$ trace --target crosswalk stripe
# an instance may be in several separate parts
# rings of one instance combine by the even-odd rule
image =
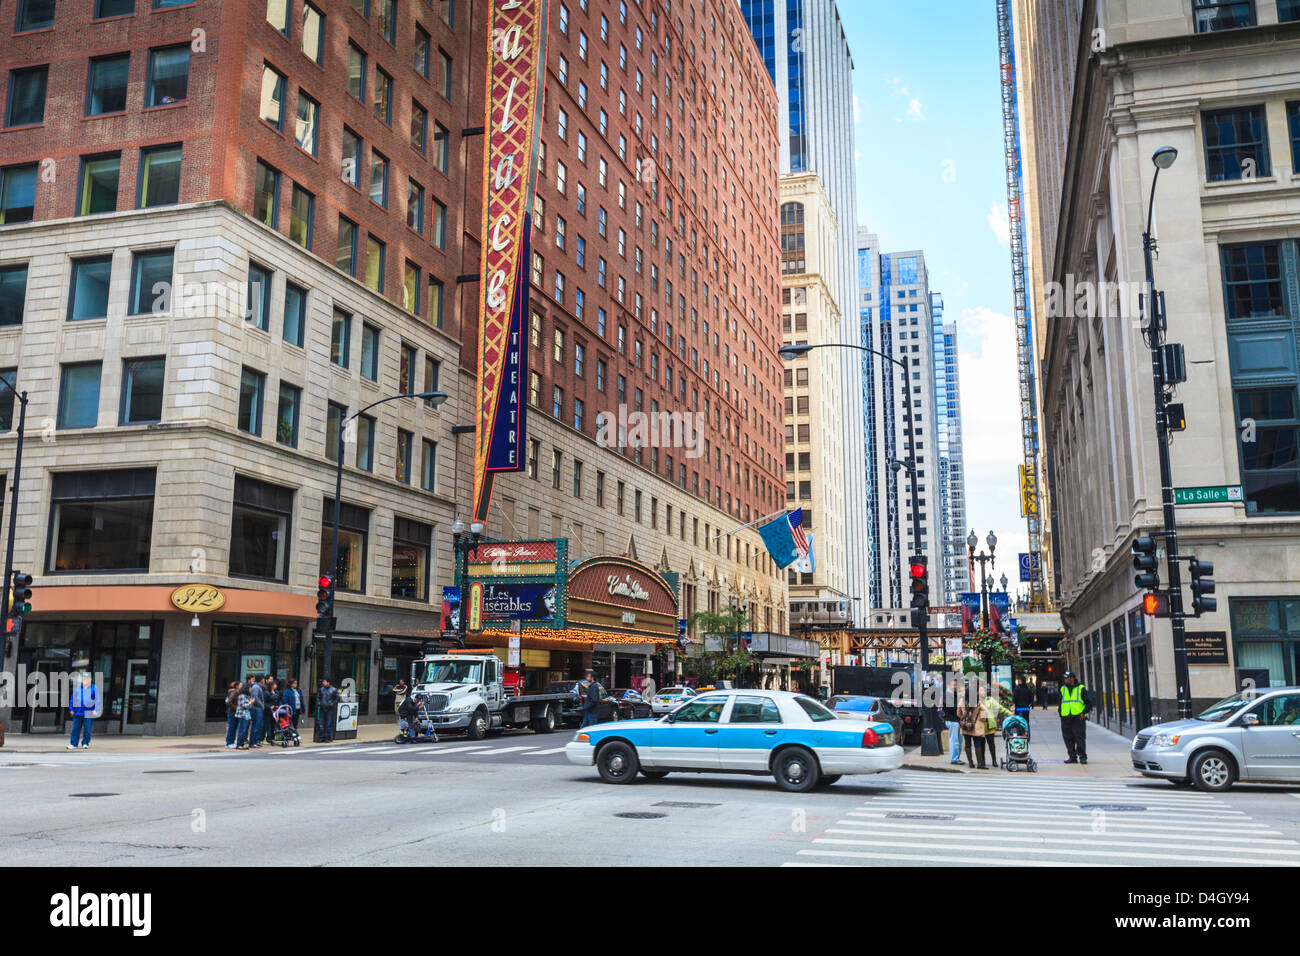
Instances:
[[[1093,850],[1059,847],[1014,847],[1017,853],[1045,855],[1050,854],[1063,854],[1070,857],[1077,855],[1111,858],[1134,858],[1156,862],[1224,863],[1231,859],[1224,856],[1209,856],[1178,854],[1152,853],[1148,851],[1130,853],[1120,849]],[[901,848],[933,849],[942,850],[951,849],[951,844],[946,842],[928,843],[912,840],[897,841],[859,840],[832,838],[818,838],[814,841],[819,844],[855,846]],[[1294,865],[1294,861],[1263,859],[1251,861],[1259,865]],[[986,844],[989,853],[1004,853],[1008,848],[995,842]],[[976,850],[979,846],[970,846],[963,849]]]
[[[482,745],[461,745],[463,746],[445,747],[433,747],[422,749],[420,752],[430,756],[459,753],[463,752],[486,751],[492,748]]]
[[[541,750],[536,752],[533,756],[554,754],[566,751],[566,747],[562,746],[559,747]]]
[[[798,855],[843,858],[861,860],[894,859],[914,862],[1008,866],[1043,866],[1045,861],[1031,860],[1017,860],[1006,858],[988,858],[981,856],[933,855],[910,853],[873,852],[802,849],[798,851]],[[1068,865],[1072,867],[1102,867],[1108,864],[1071,860],[1060,860],[1059,865]]]
[[[846,819],[837,821],[836,826],[897,830],[909,832],[930,832],[951,833],[956,825],[963,832],[1005,833],[1026,834],[1077,833],[1090,826],[1090,822],[1081,820],[1047,824],[1037,817],[1033,818],[1033,825],[1005,821],[1007,825],[972,826],[971,821],[964,817],[955,824],[930,824],[924,821],[908,822],[903,821]],[[1198,840],[1271,844],[1300,845],[1280,835],[1272,835],[1266,825],[1259,825],[1254,829],[1232,830],[1230,835],[1197,835]],[[1166,837],[1170,833],[1185,834],[1188,828],[1184,825],[1172,824],[1116,824],[1108,821],[1100,833],[1112,833],[1140,837]]]
[[[996,843],[1036,843],[1061,847],[1078,846],[1114,846],[1171,850],[1211,850],[1244,854],[1259,853],[1281,855],[1300,856],[1300,845],[1295,844],[1272,847],[1257,845],[1247,847],[1238,845],[1219,847],[1209,847],[1199,844],[1173,843],[1167,841],[1167,836],[1159,842],[1143,842],[1126,839],[1139,834],[1124,834],[1125,840],[1105,839],[1102,835],[1092,838],[999,834],[995,838],[970,832],[964,829],[953,829],[943,833],[943,839],[950,843],[975,843],[990,845],[990,840],[994,839]],[[832,828],[824,832],[832,834],[861,836],[860,831]],[[906,836],[901,833],[890,832],[882,835],[891,837]],[[1161,834],[1151,834],[1150,837],[1161,838]],[[934,839],[927,835],[922,839]]]
[[[983,800],[959,797],[934,796],[920,792],[868,798],[867,805],[887,805],[895,803],[927,803],[944,806],[959,806],[965,809],[980,809],[984,806],[1013,808],[1028,810],[1068,808],[1088,811],[1113,805],[1150,807],[1153,811],[1195,816],[1215,815],[1220,816],[1245,815],[1243,811],[1230,809],[1226,806],[1200,807],[1185,807],[1174,804],[1147,804],[1132,800],[1123,802],[1111,799],[1082,796],[1069,799]]]
[[[1026,820],[1029,815],[1022,811],[973,810],[965,807],[942,808],[931,806],[892,805],[879,807],[871,810],[851,810],[846,812],[851,816],[866,817],[883,816],[887,813],[938,814],[952,815],[965,822],[1006,822],[1010,820]],[[1162,816],[1158,814],[1141,814],[1149,820],[1158,820],[1164,824],[1177,823],[1184,829],[1190,824],[1212,823],[1220,829],[1266,829],[1267,825],[1236,818],[1220,820],[1191,819],[1172,815]],[[1084,822],[1094,819],[1092,811],[1059,809],[1054,811],[1034,810],[1031,817],[1041,820],[1051,819],[1069,822]],[[1119,825],[1140,825],[1137,814],[1120,813],[1110,813],[1104,818]]]
[[[512,747],[502,747],[492,748],[476,755],[493,755],[533,750],[537,748],[530,746],[516,746]]]

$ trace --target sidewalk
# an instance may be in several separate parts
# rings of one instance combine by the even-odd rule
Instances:
[[[96,733],[92,738],[90,750],[94,752],[132,754],[174,754],[205,751],[225,751],[225,734],[217,734],[168,737],[155,736],[104,734]],[[6,733],[4,746],[0,750],[0,755],[8,753],[46,753],[67,752],[68,735],[64,733],[14,734]],[[299,727],[302,740],[300,748],[331,747],[391,741],[397,734],[396,720],[379,723],[359,725],[356,740],[336,740],[332,743],[313,743],[311,727]],[[263,749],[271,749],[272,745],[264,741]]]
[[[1030,714],[1031,733],[1030,752],[1038,767],[1038,773],[1056,777],[1107,778],[1137,776],[1132,767],[1129,738],[1120,736],[1089,720],[1086,728],[1088,764],[1064,764],[1067,755],[1060,729],[1060,719],[1054,707],[1045,711],[1036,707]],[[966,767],[964,747],[961,764],[950,764],[947,752],[935,757],[923,757],[917,748],[909,748],[903,768],[965,773],[990,774],[992,770],[979,771]],[[998,758],[1005,758],[1005,745],[999,733],[996,739]]]

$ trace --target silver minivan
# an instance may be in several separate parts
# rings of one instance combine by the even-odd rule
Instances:
[[[1167,778],[1177,786],[1193,785],[1202,790],[1216,792],[1228,789],[1234,781],[1300,783],[1300,686],[1248,691],[1223,699],[1196,717],[1143,728],[1132,741],[1131,754],[1134,769],[1149,777]]]

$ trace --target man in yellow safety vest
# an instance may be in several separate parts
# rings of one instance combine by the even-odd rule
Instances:
[[[1062,733],[1068,756],[1065,763],[1087,764],[1086,743],[1086,713],[1091,707],[1091,700],[1086,687],[1080,684],[1072,671],[1066,671],[1060,693],[1060,710]]]

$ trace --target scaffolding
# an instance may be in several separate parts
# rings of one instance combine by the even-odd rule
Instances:
[[[1020,472],[1021,509],[1027,521],[1029,556],[1029,609],[1040,610],[1046,606],[1042,577],[1042,543],[1038,473],[1039,444],[1032,325],[1026,290],[1021,167],[1013,32],[1011,22],[1011,0],[996,0],[1009,226],[1009,236],[1017,342],[1023,465]]]

